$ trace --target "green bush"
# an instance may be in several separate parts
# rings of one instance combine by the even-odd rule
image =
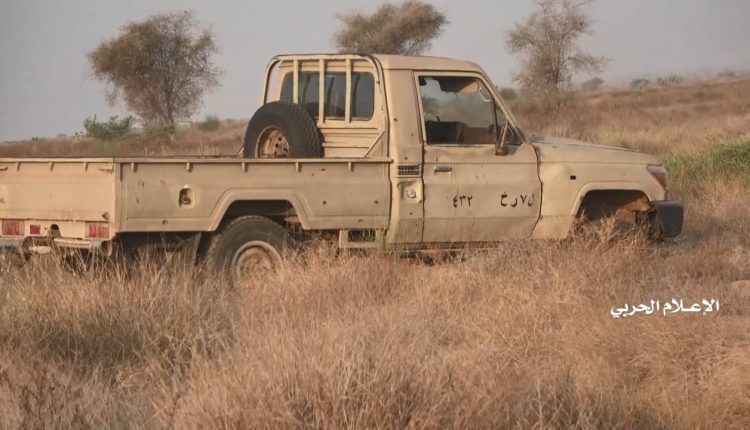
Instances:
[[[605,82],[604,80],[598,77],[595,77],[591,79],[586,81],[581,84],[581,89],[585,91],[596,91],[600,89]]]
[[[509,87],[502,87],[504,88],[500,88],[500,94],[503,100],[508,101],[514,100],[518,98],[518,92],[515,88]]]
[[[673,155],[665,159],[665,163],[675,181],[685,182],[702,181],[713,178],[741,178],[746,184],[750,185],[750,141],[743,141],[734,144],[724,143],[717,144],[704,153],[696,155]]]
[[[194,124],[200,130],[206,132],[210,132],[218,130],[221,124],[221,121],[219,117],[214,115],[207,115],[204,121],[199,121]]]
[[[661,86],[670,86],[680,84],[684,82],[684,78],[680,76],[675,74],[669,75],[657,78],[657,84]]]
[[[83,125],[86,132],[86,136],[104,140],[113,140],[122,138],[132,133],[135,120],[132,116],[130,116],[120,119],[119,120],[117,115],[110,117],[109,121],[103,122],[98,121],[96,115],[92,117],[87,117],[84,121]]]

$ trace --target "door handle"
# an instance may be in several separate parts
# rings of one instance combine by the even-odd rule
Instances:
[[[453,166],[447,165],[439,165],[434,167],[434,173],[451,173],[453,170]]]

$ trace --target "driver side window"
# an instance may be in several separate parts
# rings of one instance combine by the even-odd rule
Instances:
[[[424,120],[427,144],[472,145],[488,145],[494,143],[495,115],[498,114],[497,123],[498,127],[502,127],[504,120],[501,115],[496,109],[492,95],[482,81],[476,77],[456,76],[419,76],[419,83],[420,94],[424,116]]]

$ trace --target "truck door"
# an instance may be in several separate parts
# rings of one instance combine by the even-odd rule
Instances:
[[[497,155],[494,143],[494,130],[505,130],[505,118],[492,93],[480,75],[468,73],[435,73],[416,74],[420,98],[420,108],[423,121],[424,167],[423,171],[424,193],[424,212],[423,243],[497,242],[505,239],[530,237],[539,216],[541,203],[541,183],[538,176],[537,157],[532,146],[512,136],[512,129],[508,128],[512,144],[508,145],[508,155]]]

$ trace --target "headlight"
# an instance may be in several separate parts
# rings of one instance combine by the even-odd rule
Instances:
[[[668,174],[666,169],[661,165],[648,165],[647,168],[648,172],[654,177],[665,190],[668,188]]]

